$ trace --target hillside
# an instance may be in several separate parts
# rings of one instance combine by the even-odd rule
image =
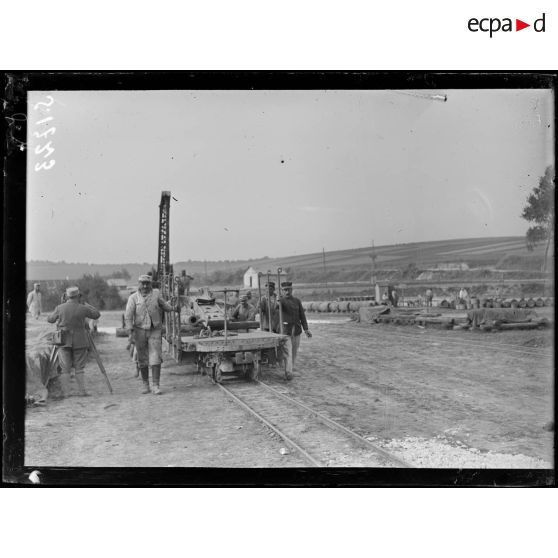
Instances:
[[[526,248],[524,236],[448,240],[383,246],[378,246],[374,249],[376,271],[390,271],[411,268],[426,270],[445,264],[466,263],[469,268],[488,267],[506,270],[539,271],[545,247],[540,246],[530,253]],[[250,266],[259,271],[276,270],[278,266],[296,273],[324,273],[324,256],[322,252],[273,258],[209,262],[198,261],[174,262],[174,268],[177,272],[184,269],[201,279],[217,272],[239,276]],[[77,279],[86,274],[99,274],[106,277],[124,268],[129,272],[132,278],[148,271],[153,264],[148,263],[96,264],[38,261],[30,261],[27,265],[27,280],[52,280]],[[341,280],[359,279],[361,274],[369,274],[372,266],[372,250],[370,246],[325,253],[325,265],[328,277]]]

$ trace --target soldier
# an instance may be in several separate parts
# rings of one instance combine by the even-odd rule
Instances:
[[[425,295],[426,307],[432,307],[433,296],[433,292],[431,288],[427,288]]]
[[[257,306],[256,310],[260,315],[261,329],[264,331],[270,331],[270,311],[271,313],[271,331],[277,333],[279,330],[279,317],[277,296],[275,292],[275,283],[271,281],[265,284],[267,288],[267,294],[262,296]]]
[[[71,369],[75,367],[75,375],[80,396],[87,396],[84,380],[84,371],[89,343],[86,331],[86,318],[97,320],[100,316],[100,312],[90,304],[80,302],[80,292],[77,286],[67,287],[66,294],[66,302],[59,304],[47,318],[48,323],[58,322],[58,327],[62,332],[62,344],[59,348],[59,359],[62,370],[61,382],[64,395],[68,395],[69,377]]]
[[[284,293],[280,300],[282,313],[283,327],[283,334],[288,336],[284,346],[285,376],[287,380],[291,380],[294,366],[300,342],[300,337],[303,329],[307,337],[311,339],[312,335],[309,330],[303,307],[300,300],[292,295],[292,282],[288,281],[280,284]]]
[[[256,311],[255,307],[249,303],[247,295],[240,296],[240,302],[234,310],[231,316],[233,320],[242,321],[251,321],[254,319]],[[242,330],[237,330],[240,332],[249,332],[249,329],[244,329]]]
[[[250,304],[246,295],[240,296],[240,302],[234,310],[232,314],[232,319],[240,321],[249,321],[254,319],[255,313],[256,311],[253,305]]]
[[[182,270],[181,275],[176,277],[176,279],[178,286],[178,293],[180,297],[184,295],[189,296],[190,292],[190,285],[193,278],[192,276],[186,274],[186,270]]]
[[[40,290],[40,283],[34,283],[34,289],[28,294],[27,299],[27,305],[30,312],[33,317],[38,320],[42,309],[42,294]]]
[[[156,395],[161,394],[160,385],[160,374],[162,359],[162,318],[163,312],[180,311],[178,306],[174,308],[161,297],[160,292],[152,287],[152,276],[142,274],[139,278],[139,289],[129,297],[126,308],[125,317],[126,326],[130,338],[130,342],[134,342],[137,351],[139,368],[143,383],[143,395],[151,392]],[[150,389],[149,380],[149,366],[151,366],[153,389]]]

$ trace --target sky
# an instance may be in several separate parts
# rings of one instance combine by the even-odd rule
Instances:
[[[286,256],[367,246],[474,237],[524,235],[529,224],[520,217],[526,198],[548,165],[554,163],[554,120],[552,91],[543,89],[451,90],[440,91],[336,90],[280,91],[31,91],[28,100],[27,201],[27,259],[95,263],[156,262],[161,191],[171,190],[170,229],[170,262],[193,260],[227,260]]]

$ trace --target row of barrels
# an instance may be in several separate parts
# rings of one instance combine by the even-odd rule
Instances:
[[[443,299],[436,306],[443,308],[472,309],[481,307],[488,308],[533,308],[554,305],[554,298],[549,297],[545,298],[539,297],[540,298],[482,299],[471,299],[467,307],[458,305],[456,306],[454,301]],[[303,301],[303,307],[306,312],[329,313],[337,313],[358,312],[359,308],[366,307],[375,306],[375,301],[319,301],[315,302],[311,301]]]
[[[554,306],[554,299],[549,297],[545,298],[539,297],[537,298],[522,298],[518,299],[514,298],[502,299],[471,299],[470,303],[467,306],[468,309],[481,308],[531,308],[547,306]],[[455,307],[455,302],[443,299],[439,304],[440,307],[445,308]],[[456,308],[460,308],[459,304]]]
[[[376,304],[372,301],[343,301],[319,302],[303,301],[303,307],[306,312],[333,313],[337,313],[358,312],[359,308],[373,306]]]

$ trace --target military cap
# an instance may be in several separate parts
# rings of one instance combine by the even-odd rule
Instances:
[[[138,282],[152,282],[152,278],[150,275],[144,274],[145,275],[140,275],[138,279]]]
[[[71,286],[73,287],[68,287],[66,290],[66,297],[69,298],[74,298],[79,296],[79,288],[76,286]]]

